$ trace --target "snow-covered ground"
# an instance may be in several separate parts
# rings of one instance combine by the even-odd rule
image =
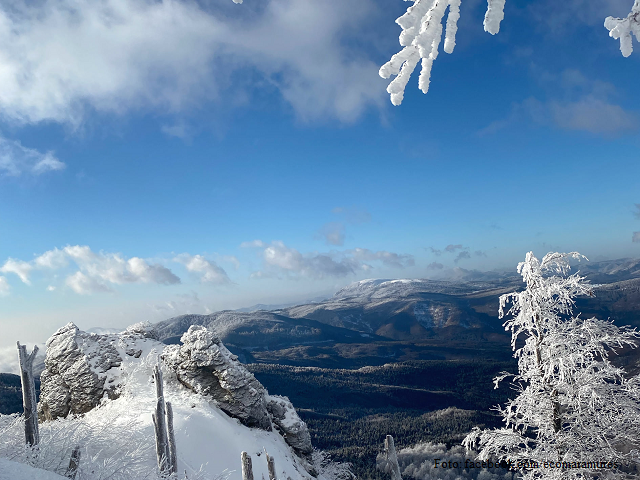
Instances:
[[[66,478],[56,474],[45,470],[33,468],[31,466],[1,458],[0,459],[0,480],[62,480]]]
[[[152,382],[152,368],[157,362],[157,353],[152,351],[140,359],[127,357],[120,368],[126,381],[121,396],[115,400],[104,399],[100,406],[83,415],[43,423],[40,428],[41,442],[39,455],[34,455],[23,446],[24,437],[21,419],[16,416],[0,416],[0,458],[26,463],[64,475],[73,447],[80,444],[82,451],[78,480],[132,479],[155,478],[156,466],[154,431],[151,415],[156,403],[155,386]],[[165,400],[172,402],[180,479],[186,471],[188,478],[212,479],[226,477],[230,480],[241,480],[241,452],[246,451],[252,456],[254,479],[269,478],[264,451],[274,458],[278,477],[282,479],[303,480],[312,478],[279,433],[249,428],[224,413],[206,398],[187,389],[178,382],[174,373],[167,369],[164,373],[165,383]]]

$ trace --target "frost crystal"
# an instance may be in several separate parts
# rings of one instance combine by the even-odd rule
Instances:
[[[626,57],[630,56],[633,50],[632,41],[632,33],[636,36],[636,40],[640,41],[640,0],[635,0],[632,10],[626,18],[622,19],[609,16],[605,20],[604,25],[609,31],[609,35],[615,39],[620,39],[620,49],[623,56]]]

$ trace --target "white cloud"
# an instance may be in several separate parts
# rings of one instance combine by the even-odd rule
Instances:
[[[107,285],[95,278],[86,275],[80,271],[68,277],[65,282],[73,291],[79,294],[107,293],[113,291]]]
[[[0,272],[7,273],[13,273],[17,275],[21,280],[24,284],[30,285],[29,276],[30,273],[33,268],[30,263],[14,259],[10,257],[0,269]]]
[[[67,246],[61,249],[55,248],[46,252],[29,262],[9,258],[0,270],[5,273],[9,272],[17,274],[24,283],[30,284],[29,276],[34,269],[45,270],[58,270],[68,267],[72,261],[79,270],[67,278],[66,283],[71,289],[78,293],[85,294],[111,291],[110,284],[118,285],[132,283],[177,284],[181,280],[167,268],[158,264],[152,264],[142,258],[136,257],[126,258],[119,254],[101,252],[96,254],[87,246]],[[52,291],[55,287],[50,286],[47,290]]]
[[[65,251],[56,248],[48,251],[34,259],[33,264],[39,268],[56,269],[65,267],[68,263],[67,254]]]
[[[56,287],[51,285],[47,286],[47,291],[50,291],[51,292],[56,290]]]
[[[632,238],[632,242],[636,243],[640,243],[640,231],[636,232],[633,232]]]
[[[0,109],[4,118],[20,123],[52,121],[79,126],[88,110],[120,114],[135,109],[152,109],[171,114],[197,108],[208,100],[226,98],[220,92],[251,87],[238,72],[249,69],[259,74],[258,83],[275,86],[301,119],[336,117],[343,121],[352,121],[369,105],[383,104],[385,83],[377,76],[378,64],[365,59],[362,49],[355,51],[357,43],[350,40],[360,32],[366,32],[366,19],[375,10],[371,0],[325,0],[318,2],[303,0],[271,0],[258,7],[226,5],[218,2],[214,10],[194,1],[101,0],[44,0],[35,7],[13,2],[0,8]],[[186,132],[183,128],[166,127],[166,133],[181,136]],[[56,164],[44,162],[42,168]]]
[[[200,273],[200,280],[205,283],[223,284],[232,283],[225,270],[220,267],[214,262],[207,259],[200,255],[193,256],[188,254],[181,254],[174,258],[175,261],[183,264],[189,272]]]
[[[56,158],[52,152],[42,153],[35,149],[25,147],[18,141],[10,140],[0,136],[0,174],[16,177],[25,174],[30,174],[39,175],[50,171],[61,170],[65,168],[65,164]],[[2,103],[2,93],[0,93],[0,106]],[[2,57],[0,47],[0,62]],[[2,77],[1,68],[0,70],[0,78]]]
[[[355,274],[359,271],[368,271],[373,268],[368,262],[380,262],[386,266],[394,268],[402,268],[413,264],[413,258],[409,255],[402,255],[385,251],[371,251],[367,249],[358,248],[339,252],[320,253],[316,252],[303,254],[294,248],[286,246],[282,241],[275,241],[268,245],[263,242],[259,242],[261,247],[255,242],[257,248],[262,248],[263,270],[252,273],[252,278],[261,278],[277,276],[283,274],[288,276],[318,279],[329,277],[342,277]]]
[[[2,296],[6,296],[9,294],[10,288],[9,284],[6,278],[2,276],[0,276],[0,297]]]

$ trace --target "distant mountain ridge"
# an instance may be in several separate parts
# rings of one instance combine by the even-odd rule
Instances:
[[[488,355],[496,349],[508,356],[511,352],[498,313],[498,298],[502,294],[521,289],[523,285],[521,278],[516,272],[491,272],[483,276],[470,271],[468,281],[451,281],[420,279],[366,279],[347,285],[325,300],[270,310],[225,311],[204,315],[184,315],[168,319],[155,325],[160,338],[166,343],[175,343],[190,325],[202,325],[214,331],[234,353],[247,362],[266,361],[315,366],[337,366],[344,362],[355,361],[355,366],[384,361],[387,357],[398,359],[459,358],[455,356]],[[620,323],[640,326],[640,259],[620,259],[593,263],[582,262],[573,269],[594,283],[596,298],[578,299],[576,313],[614,319]]]

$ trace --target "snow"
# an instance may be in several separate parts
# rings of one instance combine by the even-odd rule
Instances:
[[[48,471],[31,467],[31,466],[1,458],[0,459],[0,480],[62,480],[67,478]]]
[[[35,460],[29,456],[22,445],[23,439],[22,423],[13,416],[0,416],[0,458],[16,460],[63,474],[74,445],[79,444],[83,449],[80,465],[79,477],[94,480],[110,478],[155,478],[148,473],[155,474],[154,430],[151,416],[156,402],[156,391],[150,375],[158,360],[158,352],[152,351],[145,357],[137,359],[124,355],[122,365],[111,370],[119,370],[119,377],[125,380],[122,395],[115,400],[104,399],[101,405],[81,416],[48,422],[41,425],[41,452]],[[177,380],[172,372],[167,369],[164,373],[165,381],[165,399],[173,404],[179,473],[186,472],[191,477],[216,478],[226,471],[229,480],[241,480],[240,452],[247,451],[253,458],[254,479],[269,478],[264,450],[274,458],[279,478],[289,477],[293,480],[307,480],[311,478],[302,465],[303,461],[296,456],[278,433],[245,427],[237,420],[228,416],[204,397],[184,388]],[[46,477],[28,475],[23,478],[52,479],[60,477],[52,474]],[[113,475],[114,470],[120,471],[119,475]],[[95,473],[88,475],[89,469]]]

